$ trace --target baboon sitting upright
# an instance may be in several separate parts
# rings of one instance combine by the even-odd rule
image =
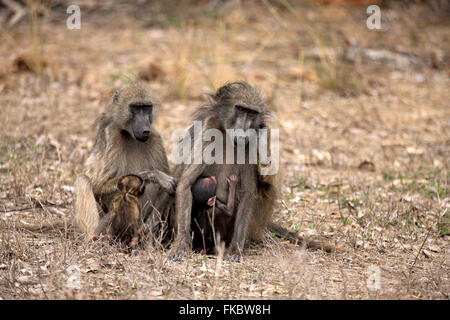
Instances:
[[[204,162],[200,164],[195,163],[178,165],[175,171],[178,182],[176,194],[176,211],[177,233],[174,258],[179,259],[191,246],[191,214],[197,214],[192,212],[192,200],[191,187],[199,176],[215,176],[217,180],[216,196],[220,201],[225,202],[228,196],[228,189],[227,178],[235,174],[238,178],[235,207],[232,217],[218,216],[214,223],[215,230],[226,243],[229,249],[231,260],[239,260],[244,248],[247,238],[254,240],[259,240],[271,217],[276,193],[272,177],[261,178],[258,165],[249,163],[248,137],[245,132],[250,129],[255,130],[266,127],[265,119],[269,115],[258,92],[248,84],[244,82],[233,82],[219,88],[212,98],[210,105],[199,109],[196,114],[195,121],[201,121],[203,133],[210,129],[215,129],[222,133],[223,158],[221,163],[208,164]],[[234,158],[232,163],[227,163],[226,154],[226,144],[231,143],[235,146],[240,139],[245,141],[245,163],[237,164],[237,152],[234,146]],[[194,147],[196,143],[192,134],[194,130],[192,126],[189,131],[192,138],[192,151],[195,152]],[[236,129],[234,138],[227,139],[229,129]],[[203,143],[203,152],[209,143]],[[208,140],[201,137],[197,139]]]
[[[225,85],[217,90],[215,94],[211,96],[210,104],[197,110],[194,121],[201,121],[203,134],[210,129],[221,134],[221,144],[214,140],[215,146],[221,146],[221,150],[214,149],[216,159],[214,163],[204,161],[178,165],[175,170],[175,176],[178,181],[176,193],[176,214],[177,234],[174,246],[175,252],[173,256],[175,260],[180,259],[191,246],[191,216],[199,214],[193,211],[193,196],[190,188],[200,176],[215,176],[217,181],[216,196],[220,201],[225,202],[228,196],[227,176],[235,175],[239,178],[236,188],[236,201],[233,215],[229,217],[224,215],[217,216],[214,222],[214,229],[226,243],[231,261],[238,261],[242,254],[246,240],[261,241],[265,230],[269,229],[277,234],[301,242],[306,242],[306,247],[321,248],[320,244],[305,241],[301,238],[281,227],[271,222],[277,191],[275,183],[276,173],[271,175],[263,175],[263,170],[267,163],[263,163],[259,157],[256,162],[250,162],[250,139],[248,132],[268,128],[267,119],[270,115],[258,91],[245,82],[234,82]],[[211,150],[207,141],[211,141],[210,137],[194,135],[194,125],[189,130],[191,141],[191,152],[195,158],[196,146],[203,145],[202,149],[197,151],[203,154],[205,150]],[[238,160],[237,145],[244,145],[245,157],[243,162]],[[231,145],[234,154],[231,163],[228,158],[227,149]],[[271,143],[269,139],[261,142],[267,146]],[[223,156],[222,160],[217,158],[218,153]]]
[[[166,207],[168,196],[164,191],[173,192],[176,184],[175,179],[169,176],[169,166],[162,139],[152,126],[157,104],[155,100],[147,89],[138,84],[130,84],[115,93],[112,102],[107,109],[96,121],[97,132],[94,146],[86,160],[84,173],[78,176],[75,185],[76,198],[75,203],[75,224],[86,234],[88,239],[92,237],[99,226],[100,218],[110,211],[112,198],[118,192],[117,183],[121,177],[132,174],[138,175],[148,184],[140,200],[142,220],[147,221],[151,230],[155,232],[159,222],[166,220]]]

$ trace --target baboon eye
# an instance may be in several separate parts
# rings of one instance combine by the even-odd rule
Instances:
[[[131,111],[134,112],[140,112],[138,111],[142,110],[146,112],[152,112],[153,105],[151,104],[130,104],[129,106]]]
[[[244,112],[251,116],[255,116],[259,113],[257,111],[249,109],[245,107],[238,105],[236,105],[235,108],[240,112],[244,113]]]
[[[248,112],[248,109],[242,106],[238,105],[236,105],[235,108],[240,112]]]

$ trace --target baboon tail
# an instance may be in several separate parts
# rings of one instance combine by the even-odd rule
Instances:
[[[76,196],[75,200],[74,213],[74,220],[75,224],[81,231],[85,233],[89,236],[93,235],[99,223],[99,209],[92,190],[92,186],[90,180],[87,176],[82,174],[78,176],[76,180],[74,185]]]
[[[309,240],[300,236],[273,222],[268,223],[268,230],[272,233],[279,237],[285,238],[296,244],[303,246],[309,249],[317,250],[320,249],[326,252],[335,252],[338,248],[333,245],[327,244],[329,243],[320,242]]]
[[[72,223],[67,218],[65,221],[61,221],[49,223],[41,224],[30,224],[21,222],[15,225],[16,229],[23,230],[25,230],[33,232],[41,232],[62,231],[72,227]]]

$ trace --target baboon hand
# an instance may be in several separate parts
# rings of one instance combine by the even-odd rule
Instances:
[[[237,175],[231,175],[228,179],[227,177],[227,181],[230,186],[236,186],[238,181],[238,179]]]
[[[207,204],[212,207],[213,206],[214,206],[216,199],[216,197],[212,197],[208,199]]]
[[[160,186],[164,189],[171,194],[174,194],[176,189],[177,184],[176,179],[160,171],[157,177],[157,181]]]
[[[161,171],[157,170],[150,170],[148,171],[143,171],[139,173],[138,172],[138,176],[142,178],[145,181],[147,181],[159,184],[161,187],[171,194],[173,194],[175,191],[177,183],[175,179],[171,176],[168,175]]]

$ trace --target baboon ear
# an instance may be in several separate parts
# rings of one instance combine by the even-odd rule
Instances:
[[[113,97],[113,103],[117,103],[119,102],[120,92],[119,90],[116,90]]]
[[[215,94],[215,97],[214,97],[216,101],[220,101],[221,99],[222,98],[229,94],[230,89],[230,85],[228,84],[226,84],[218,89]]]
[[[118,180],[117,184],[117,188],[122,192],[125,192],[125,187],[123,183],[124,176],[121,176]]]

